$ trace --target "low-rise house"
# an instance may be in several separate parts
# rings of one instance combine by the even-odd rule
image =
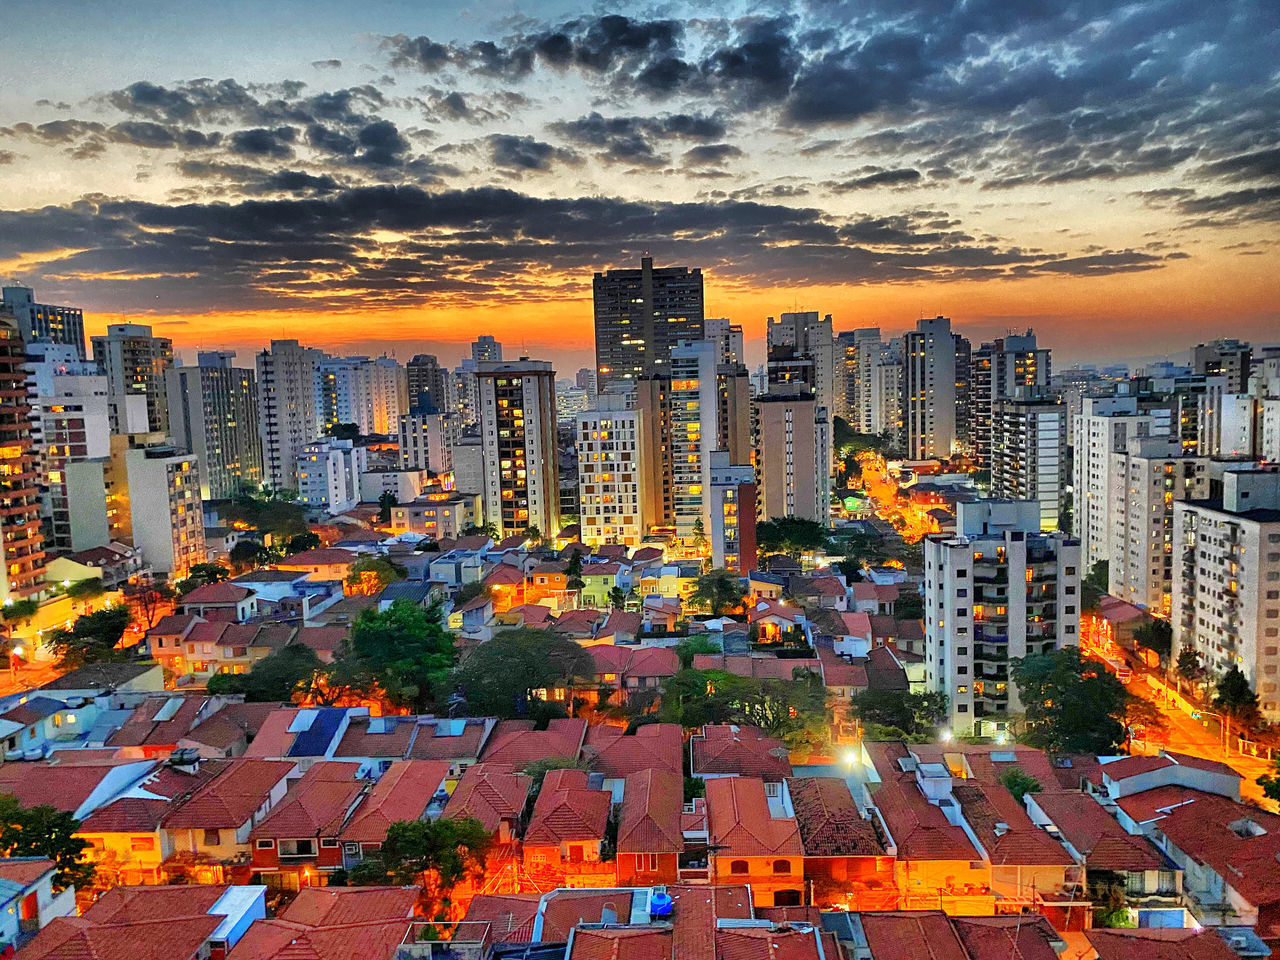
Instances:
[[[710,873],[713,884],[749,884],[755,904],[761,906],[788,906],[802,904],[804,895],[803,849],[798,827],[784,783],[776,796],[767,795],[765,782],[755,777],[735,776],[706,781],[706,794],[709,828]]]
[[[631,645],[639,642],[643,632],[643,616],[637,612],[613,610],[596,632],[595,639],[597,643]]]
[[[851,610],[872,615],[893,616],[896,602],[899,596],[898,584],[879,584],[867,581],[855,582],[851,587],[852,603]]]
[[[759,778],[766,783],[771,794],[776,795],[783,781],[792,774],[788,750],[781,741],[767,736],[761,729],[752,726],[723,724],[705,726],[689,740],[691,775],[707,781],[720,778],[743,776]]]
[[[1111,929],[1097,928],[1085,932],[1089,943],[1096,954],[1097,960],[1238,960],[1242,957],[1266,957],[1270,948],[1255,937],[1247,936],[1253,932],[1240,927],[1239,934],[1231,934],[1220,928],[1156,929]]]
[[[76,914],[75,889],[70,886],[55,892],[53,884],[58,868],[52,860],[38,857],[0,858],[0,955],[7,955],[20,948],[54,919]]]
[[[677,882],[679,878],[679,860],[685,849],[682,821],[683,803],[683,778],[680,772],[648,768],[626,775],[617,834],[617,883],[621,885],[642,886]]]
[[[83,762],[67,761],[60,757],[53,761],[34,763],[10,763],[0,766],[0,794],[11,794],[25,807],[47,805],[70,813],[77,819],[83,821],[96,810],[136,784],[156,769],[156,760],[101,758],[95,755],[93,759]],[[73,752],[68,757],[78,759]]]
[[[628,589],[629,582],[621,565],[615,561],[583,565],[581,576],[584,585],[581,591],[581,602],[588,605],[606,609],[610,607],[610,591],[615,588]]]
[[[683,605],[679,597],[668,597],[650,593],[642,599],[641,611],[646,629],[654,633],[667,633],[674,632],[683,615]]]
[[[507,764],[482,763],[469,767],[463,774],[444,808],[443,816],[458,818],[470,817],[479,821],[493,836],[497,845],[511,844],[520,832],[524,813],[532,786],[532,779]]]
[[[104,546],[91,548],[71,554],[69,558],[72,562],[101,570],[103,588],[109,591],[117,589],[150,572],[140,549],[120,542],[113,541]]]
[[[447,622],[449,629],[461,633],[464,637],[483,640],[489,638],[491,631],[489,626],[494,614],[494,602],[491,597],[481,594],[451,610],[448,615]]]
[[[304,573],[311,581],[335,581],[344,582],[359,558],[355,553],[344,549],[321,547],[301,552],[288,557],[272,565],[272,569]]]
[[[1168,786],[1177,786],[1219,795],[1234,801],[1240,801],[1240,774],[1225,763],[1162,750],[1158,755],[1100,758],[1102,787],[1100,792],[1107,800],[1116,801],[1124,797]]]
[[[624,779],[631,774],[648,769],[655,769],[671,773],[681,773],[683,769],[683,730],[678,724],[656,723],[643,725],[627,735],[623,729],[607,725],[597,725],[588,728],[586,739],[582,749],[582,756],[590,765],[592,770],[603,774],[607,787],[620,789]],[[615,799],[621,798],[621,793],[615,790]]]
[[[250,832],[285,796],[291,778],[296,772],[296,763],[285,761],[241,759],[228,762],[216,776],[198,788],[190,798],[162,817],[160,822],[161,846],[166,853],[161,869],[171,882],[183,880],[205,884],[231,882],[244,883],[249,879],[251,857]]]
[[[342,866],[349,868],[380,850],[390,827],[394,822],[434,819],[442,813],[449,796],[445,784],[449,764],[440,761],[400,760],[390,765],[343,825],[337,837],[342,847]]]
[[[562,612],[551,627],[554,632],[573,640],[584,646],[589,646],[601,641],[596,641],[596,633],[605,620],[605,615],[602,611],[592,608],[580,608]]]
[[[245,756],[266,759],[294,759],[304,771],[315,761],[331,758],[352,718],[367,715],[367,708],[320,707],[308,708],[281,708],[272,712],[264,719],[257,735],[245,751]]]
[[[869,957],[873,960],[892,960],[923,954],[948,960],[1056,960],[1061,956],[1069,956],[1066,943],[1045,919],[1031,914],[962,917],[952,916],[934,908],[914,911],[857,914],[823,915],[823,924],[837,930],[849,956]]]
[[[360,800],[371,787],[369,781],[356,780],[357,764],[328,761],[314,764],[266,817],[251,830],[253,870],[273,889],[297,890],[304,886],[325,885],[329,873],[342,867],[343,857],[339,834]]]
[[[228,581],[204,584],[184,595],[178,601],[179,612],[196,615],[207,621],[224,621],[242,623],[256,616],[258,612],[256,591]]]
[[[608,886],[616,880],[614,863],[600,862],[611,809],[611,794],[603,789],[602,778],[579,769],[553,769],[546,773],[523,838],[524,869],[535,879],[554,880],[558,885],[581,886]]]
[[[227,702],[224,697],[196,694],[188,696],[172,696],[148,697],[136,707],[126,721],[106,739],[105,745],[120,750],[119,756],[143,758],[161,758],[169,756],[177,749],[179,740],[200,723],[216,714]]]
[[[780,601],[787,587],[787,581],[784,576],[760,570],[751,570],[747,578],[747,595],[753,601],[764,599],[776,601]]]
[[[178,740],[177,749],[194,749],[202,759],[228,759],[243,755],[270,713],[278,708],[278,704],[266,703],[228,703],[211,716],[200,722]]]
[[[803,611],[776,601],[762,598],[749,605],[747,611],[748,620],[757,638],[757,642],[801,646],[809,644],[809,637],[807,619]]]
[[[4,761],[11,762],[26,759],[38,759],[46,755],[61,737],[62,731],[66,728],[68,737],[80,732],[76,727],[81,717],[62,700],[38,695],[10,707],[0,716],[0,740],[3,744]]]
[[[894,858],[887,853],[872,821],[863,817],[846,780],[833,777],[789,778],[787,789],[799,831],[804,858],[804,875],[811,888],[811,901],[818,906],[856,911],[896,909],[899,903],[894,873]]]
[[[846,611],[850,609],[849,592],[842,575],[824,575],[818,576],[792,578],[789,587],[789,593],[797,601],[821,609],[837,611]]]

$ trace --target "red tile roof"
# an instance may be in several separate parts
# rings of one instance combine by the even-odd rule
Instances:
[[[1102,764],[1102,771],[1105,776],[1113,781],[1117,781],[1175,765],[1173,761],[1163,756],[1154,756],[1134,755]]]
[[[445,761],[401,760],[391,764],[351,816],[339,835],[339,839],[345,842],[380,843],[385,840],[389,828],[394,822],[420,820],[435,793],[442,788],[450,766]]]
[[[885,851],[870,821],[863,818],[845,780],[832,777],[791,778],[787,782],[805,855],[812,857],[851,856],[885,856]]]
[[[206,720],[202,721],[180,738],[179,744],[189,743],[198,744],[221,750],[228,750],[243,739],[248,740],[257,734],[268,715],[279,706],[271,703],[244,703],[240,704],[227,704]]]
[[[187,630],[196,624],[204,622],[201,618],[194,614],[168,614],[160,619],[156,624],[147,631],[146,636],[161,636],[165,637],[184,634]]]
[[[229,888],[225,885],[148,885],[111,887],[85,911],[84,918],[97,923],[135,923],[176,917],[206,914]]]
[[[1213,794],[1203,794],[1193,802],[1173,809],[1159,824],[1159,829],[1169,841],[1198,863],[1207,866],[1217,873],[1244,898],[1256,906],[1280,904],[1280,816]],[[1260,928],[1258,934],[1266,940],[1277,936],[1280,931]],[[1244,827],[1254,824],[1263,831],[1253,836]]]
[[[621,728],[604,725],[589,727],[582,755],[590,762],[592,769],[610,778],[623,777],[634,772],[652,768],[680,774],[683,769],[683,729],[677,724],[658,723],[641,726],[628,736]]]
[[[749,606],[747,612],[748,622],[753,623],[765,618],[776,617],[791,622],[797,622],[803,618],[803,611],[797,609],[767,598],[760,598],[754,606]]]
[[[570,931],[579,923],[599,923],[606,908],[611,910],[616,918],[630,918],[632,895],[628,890],[616,890],[598,891],[565,889],[561,888],[548,895],[543,908],[541,935],[542,942],[562,942],[567,940]]]
[[[1206,795],[1201,791],[1176,785],[1168,785],[1121,797],[1116,801],[1118,806],[1132,819],[1139,824],[1165,817],[1170,810],[1182,804],[1196,800]]]
[[[783,927],[778,929],[759,927],[717,928],[714,939],[717,960],[818,960],[822,957],[814,929],[801,930]]]
[[[0,879],[24,886],[31,884],[40,879],[44,874],[57,869],[57,865],[52,860],[36,857],[19,857],[15,858],[0,859]]]
[[[1132,836],[1090,796],[1079,792],[1036,793],[1031,799],[1050,819],[1067,842],[1084,856],[1088,867],[1119,872],[1158,869],[1164,864],[1158,850],[1144,837]]]
[[[178,599],[178,604],[183,605],[228,604],[238,603],[252,597],[256,591],[228,582],[218,582],[201,585]]]
[[[876,960],[920,960],[925,944],[929,960],[970,960],[966,950],[948,917],[936,911],[915,911],[909,912],[889,911],[861,914],[860,918],[869,949]]]
[[[441,720],[431,723],[419,722],[414,740],[409,753],[410,758],[460,761],[478,757],[487,726],[486,721],[472,719],[465,722],[459,735],[455,736],[446,734],[455,721]]]
[[[640,928],[627,928],[580,929],[575,932],[571,951],[565,960],[643,960],[671,960],[671,934],[670,929]]]
[[[966,820],[985,849],[991,863],[995,865],[1072,865],[1074,860],[1062,845],[1045,831],[1034,825],[1020,802],[1003,785],[964,781],[954,785],[953,794]]]
[[[496,565],[483,579],[484,584],[491,586],[512,586],[524,583],[525,576],[522,570],[511,564],[501,563]]]
[[[166,695],[149,697],[136,707],[126,721],[105,742],[109,747],[163,746],[167,745],[176,746],[178,740],[193,728],[198,714],[210,706],[210,698],[202,693],[190,696]],[[171,713],[165,709],[174,700],[180,700],[176,710]],[[156,716],[167,716],[167,719],[157,720]]]
[[[726,859],[734,857],[801,856],[803,852],[797,821],[791,817],[777,818],[771,817],[763,780],[739,776],[706,780],[706,798],[709,817],[710,845],[720,848],[716,856]]]
[[[368,783],[354,780],[357,764],[348,763],[321,762],[311,767],[286,796],[251,832],[253,839],[279,837],[292,838],[336,836],[348,812]]]
[[[238,759],[229,762],[220,774],[201,788],[185,803],[164,817],[161,825],[167,829],[236,829],[249,821],[255,812],[266,803],[271,793],[296,767],[295,762],[252,759]]]
[[[100,807],[81,822],[80,833],[153,833],[157,831],[165,817],[181,808],[185,799],[227,770],[228,761],[215,760],[202,763],[196,771],[191,773],[165,765],[158,766],[139,783],[110,802]]]
[[[510,942],[526,942],[532,939],[533,924],[536,917],[541,899],[541,893],[518,893],[514,894],[480,894],[473,898],[464,919],[465,923],[488,923],[487,944]]]
[[[1238,779],[1243,779],[1242,774],[1228,764],[1224,762],[1168,751],[1162,751],[1163,755],[1168,757],[1180,766],[1184,766],[1208,772],[1229,776]]]
[[[611,807],[611,796],[608,791],[587,788],[588,776],[586,771],[571,769],[554,769],[546,774],[524,837],[525,846],[559,846],[562,842],[604,840]]]
[[[954,918],[952,923],[971,960],[1009,960],[1012,956],[1024,960],[1059,960],[1053,943],[1059,939],[1046,917],[1033,915]]]
[[[872,801],[882,817],[897,848],[897,856],[901,859],[942,860],[961,860],[970,861],[979,859],[978,853],[961,828],[950,823],[941,809],[928,803],[913,780],[906,780],[902,782],[886,780],[873,796]]]
[[[1239,954],[1229,947],[1215,927],[1205,929],[1185,928],[1153,929],[1091,929],[1084,932],[1097,954],[1098,960],[1239,960]]]
[[[512,770],[508,764],[481,763],[470,767],[465,771],[449,799],[443,815],[450,817],[471,817],[481,822],[489,832],[495,832],[502,821],[515,822],[524,810],[532,784],[531,778]]]
[[[186,960],[200,955],[208,938],[221,922],[223,917],[205,915],[167,918],[138,923],[96,924],[83,917],[59,917],[50,922],[21,952],[22,960]]]
[[[301,567],[317,567],[341,565],[353,565],[360,558],[354,553],[345,549],[335,548],[315,548],[287,557],[273,567],[277,569],[285,569]]]
[[[295,740],[295,734],[288,730],[298,715],[298,709],[293,707],[282,707],[273,710],[262,720],[252,743],[248,745],[244,755],[251,757],[273,758],[285,756]],[[0,767],[0,777],[4,768]]]
[[[672,957],[682,960],[716,960],[715,948],[715,932],[717,919],[752,919],[750,890],[744,886],[721,886],[715,887],[680,885],[669,885],[667,891],[673,900],[673,946]]]
[[[779,779],[790,776],[792,772],[787,749],[781,741],[768,737],[756,726],[706,725],[700,734],[691,739],[693,775],[732,774]]]
[[[551,757],[577,759],[588,726],[585,720],[560,718],[551,720],[545,731],[534,731],[532,721],[505,720],[498,723],[491,734],[481,759],[487,762],[506,762],[520,769],[535,761]]]
[[[348,726],[333,755],[338,757],[403,758],[408,750],[415,733],[416,718],[381,717],[377,718],[355,716],[349,718]],[[371,728],[378,729],[377,733],[370,732]]]
[[[683,801],[683,777],[681,773],[649,769],[626,776],[616,847],[619,853],[680,853],[683,849],[682,817]]]
[[[227,960],[376,960],[387,960],[395,955],[397,946],[412,934],[412,921],[403,919],[370,921],[366,923],[311,927],[279,920],[257,920],[227,955]]]
[[[295,899],[278,914],[279,920],[310,926],[324,926],[406,918],[412,916],[419,897],[419,888],[415,886],[400,887],[303,887]]]

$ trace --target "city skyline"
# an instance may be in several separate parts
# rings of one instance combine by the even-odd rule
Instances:
[[[766,316],[801,308],[833,314],[837,330],[876,325],[900,333],[922,316],[945,314],[976,339],[1031,325],[1067,364],[1084,358],[1090,338],[1106,334],[1115,358],[1166,357],[1225,332],[1263,341],[1276,322],[1274,272],[1266,268],[1275,243],[1276,84],[1264,49],[1277,24],[1264,4],[1241,1],[1211,11],[1145,3],[1116,8],[1070,4],[1032,13],[1014,6],[935,17],[923,7],[778,8],[771,16],[703,18],[681,5],[622,18],[587,14],[566,4],[462,13],[384,2],[349,11],[333,4],[248,10],[224,23],[184,3],[155,18],[135,6],[62,4],[66,18],[14,15],[12,41],[85,68],[28,72],[17,57],[0,67],[0,278],[34,286],[43,301],[83,306],[90,336],[121,320],[150,324],[186,357],[200,347],[254,351],[271,338],[295,338],[337,352],[460,353],[476,329],[486,329],[572,371],[591,357],[591,275],[636,265],[647,250],[657,263],[701,267],[706,278],[706,317],[730,316],[759,354]]]

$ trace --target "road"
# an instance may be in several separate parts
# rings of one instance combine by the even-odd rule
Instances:
[[[899,495],[899,488],[895,480],[889,476],[885,460],[877,454],[863,453],[857,456],[861,467],[863,488],[874,503],[877,516],[892,523],[906,543],[917,543],[926,535],[939,532],[939,525],[928,513],[929,507],[918,505]]]

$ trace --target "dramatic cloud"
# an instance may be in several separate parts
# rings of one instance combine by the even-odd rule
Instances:
[[[604,117],[597,111],[576,120],[553,124],[553,129],[560,135],[585,147],[599,148],[597,155],[603,162],[647,166],[661,166],[669,162],[669,158],[658,152],[658,144],[674,140],[714,140],[725,136],[726,126],[719,117],[693,114],[664,114],[651,117],[631,116]]]
[[[495,134],[487,138],[491,160],[495,166],[515,171],[544,172],[550,170],[555,161],[572,164],[580,163],[580,157],[572,151],[559,148],[531,137],[505,134]]]

